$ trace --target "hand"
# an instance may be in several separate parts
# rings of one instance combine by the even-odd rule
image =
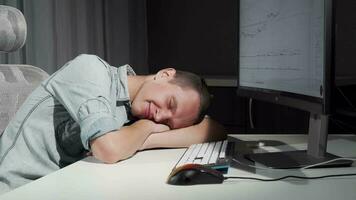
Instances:
[[[156,133],[168,131],[170,130],[169,126],[168,126],[164,124],[160,124],[153,122],[153,131],[151,132]]]
[[[169,126],[162,124],[155,123],[154,121],[146,119],[141,119],[137,121],[132,125],[137,126],[139,126],[144,128],[145,130],[149,130],[150,133],[157,133],[164,132],[170,130]],[[121,129],[123,129],[122,127]]]

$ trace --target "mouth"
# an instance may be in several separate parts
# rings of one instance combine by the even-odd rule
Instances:
[[[147,107],[146,108],[145,113],[145,117],[146,119],[150,119],[151,115],[151,111],[150,113],[151,109],[151,102],[149,102]]]

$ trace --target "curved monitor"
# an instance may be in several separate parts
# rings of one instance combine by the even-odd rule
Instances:
[[[238,33],[239,37],[238,48],[238,95],[272,102],[304,110],[310,112],[308,150],[284,153],[262,154],[253,154],[248,156],[251,160],[276,168],[291,168],[304,166],[335,158],[334,155],[326,153],[326,149],[328,125],[328,114],[330,114],[330,94],[333,83],[332,59],[333,43],[332,33],[333,29],[332,10],[332,0],[239,0],[239,8]]]
[[[317,113],[330,113],[329,109],[331,78],[331,49],[332,43],[331,30],[332,32],[331,8],[330,1],[322,0],[240,0],[239,11],[239,77],[238,82],[240,95],[251,96],[255,98],[274,102]]]

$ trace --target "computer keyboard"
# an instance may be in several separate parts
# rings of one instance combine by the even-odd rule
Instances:
[[[220,171],[226,173],[228,169],[229,165],[229,159],[227,155],[230,149],[231,144],[226,140],[210,142],[205,143],[193,144],[186,150],[177,163],[175,167],[176,168],[186,164],[200,164]]]

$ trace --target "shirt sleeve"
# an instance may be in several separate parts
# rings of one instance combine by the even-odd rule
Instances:
[[[53,95],[66,109],[74,120],[79,124],[81,132],[80,134],[82,143],[85,149],[90,150],[89,141],[111,131],[119,129],[124,124],[116,119],[114,114],[115,110],[116,99],[115,86],[115,81],[118,81],[111,72],[110,67],[107,63],[96,56],[83,54],[70,61],[43,83],[44,88]]]

